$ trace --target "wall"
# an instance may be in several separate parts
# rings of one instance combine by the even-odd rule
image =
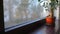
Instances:
[[[58,6],[56,11],[55,9],[54,15],[56,18],[55,23],[55,27],[56,33],[59,28],[59,8]]]

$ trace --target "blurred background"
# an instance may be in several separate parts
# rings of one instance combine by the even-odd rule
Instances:
[[[45,9],[47,9],[40,5],[42,5],[42,3],[38,2],[38,0],[3,0],[3,5],[4,5],[4,23],[5,25],[4,26],[5,26],[5,28],[8,28],[19,24],[25,24],[25,23],[29,23],[29,22],[34,21],[40,19],[40,20],[46,18],[46,17],[49,14],[49,10],[47,11]],[[56,18],[57,21],[59,19],[59,6],[57,6],[57,10],[54,10],[54,15]],[[59,23],[58,22],[57,23],[55,23],[56,28],[58,29],[59,26],[58,25]],[[42,1],[45,1],[45,0],[42,0]],[[47,0],[46,0],[47,1]],[[48,8],[49,9],[49,8]]]

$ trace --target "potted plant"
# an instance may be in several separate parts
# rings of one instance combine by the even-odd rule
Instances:
[[[46,0],[51,2],[46,3],[49,4],[50,8],[49,14],[46,18],[46,23],[47,25],[51,25],[54,24],[55,19],[54,12],[55,8],[56,9],[58,4],[58,0]],[[43,4],[43,7],[47,8],[45,7],[49,8],[47,7],[49,6],[45,4],[46,2]],[[41,2],[44,2],[40,0],[38,0]],[[49,9],[47,9],[47,10],[48,10]]]
[[[46,17],[46,24],[49,25],[53,25],[55,21],[54,10],[55,9],[57,8],[58,0],[50,0],[52,2],[50,4],[51,8],[50,6],[50,11],[49,16]]]

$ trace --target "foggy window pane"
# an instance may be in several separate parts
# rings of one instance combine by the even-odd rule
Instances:
[[[42,12],[45,12],[42,10],[44,10],[42,6],[40,6],[40,2],[39,4],[38,0],[3,0],[4,2],[3,1],[4,5],[4,19],[5,25],[5,29],[19,24],[23,24],[28,23],[34,21],[38,19],[42,19],[43,18],[47,16],[42,16],[42,15],[46,14]]]

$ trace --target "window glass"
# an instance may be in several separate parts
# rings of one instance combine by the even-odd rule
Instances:
[[[44,13],[43,9],[44,10],[43,8],[38,1],[39,0],[3,0],[4,6],[4,16],[5,28],[8,28],[19,24],[23,24],[31,22],[38,19],[42,19],[42,18],[46,17],[46,10]]]

